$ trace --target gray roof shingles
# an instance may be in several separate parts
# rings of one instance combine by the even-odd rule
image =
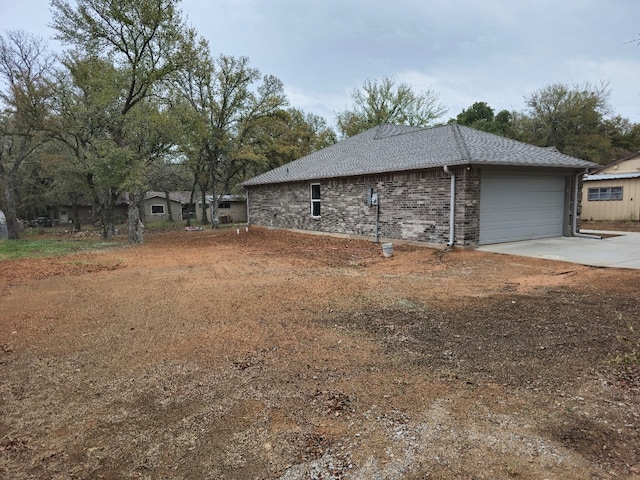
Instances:
[[[529,166],[563,168],[594,168],[596,164],[563,154],[552,147],[547,148],[539,147],[456,124],[449,124],[430,128],[384,125],[371,129],[246,181],[241,185],[249,186],[386,173],[449,166],[475,164],[515,166]]]

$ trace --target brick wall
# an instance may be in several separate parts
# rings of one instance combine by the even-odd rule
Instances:
[[[382,175],[329,179],[316,182],[304,182],[248,187],[249,222],[261,226],[296,229],[361,236],[374,239],[376,234],[376,207],[367,205],[368,190],[373,189],[379,196],[378,238],[417,241],[444,245],[449,241],[450,177],[441,169],[425,170]],[[476,169],[451,168],[456,175],[456,199],[455,244],[467,246],[477,244],[479,236],[480,175]],[[310,206],[311,198],[310,183],[321,183],[321,214],[319,218],[312,218]]]

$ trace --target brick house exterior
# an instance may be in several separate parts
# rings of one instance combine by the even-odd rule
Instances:
[[[250,189],[251,223],[272,227],[367,237],[374,237],[376,233],[376,215],[378,215],[378,234],[381,238],[402,239],[438,244],[448,242],[449,224],[440,220],[448,217],[450,198],[450,180],[443,170],[434,169],[414,172],[392,173],[384,175],[352,177],[320,180],[322,199],[322,215],[316,218],[309,216],[309,182],[300,182],[285,184],[256,186]],[[478,218],[477,211],[479,204],[479,178],[475,172],[459,169],[464,179],[456,184],[456,221],[457,243],[470,245],[478,235],[479,223],[472,220]],[[380,210],[368,205],[366,192],[371,188],[378,192],[380,200]]]
[[[448,125],[429,129],[386,126],[378,127],[243,183],[248,195],[249,223],[268,227],[301,230],[379,239],[393,239],[438,244],[450,243],[461,246],[475,246],[481,243],[481,207],[483,173],[507,174],[514,178],[525,178],[531,174],[544,181],[544,175],[560,180],[562,191],[569,192],[574,189],[576,175],[594,164],[565,156],[554,150],[531,146],[457,125]],[[570,234],[573,208],[573,196],[561,192],[563,202],[562,234]],[[313,215],[312,198],[318,194],[319,215]],[[454,201],[454,229],[450,223],[452,197]],[[371,205],[370,192],[378,195],[378,205]],[[527,157],[519,161],[515,157],[518,151],[524,151]],[[491,147],[499,154],[491,160]],[[455,196],[451,194],[451,185],[455,185]],[[539,154],[537,162],[530,157]],[[353,144],[341,147],[346,141]],[[478,149],[476,145],[489,146]]]

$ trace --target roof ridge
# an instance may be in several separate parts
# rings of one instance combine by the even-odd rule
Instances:
[[[467,161],[471,160],[471,155],[459,125],[456,123],[450,125],[453,130],[453,134],[456,145],[457,148],[463,161]]]

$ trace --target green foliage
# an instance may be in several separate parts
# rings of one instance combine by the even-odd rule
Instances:
[[[454,119],[450,120],[450,123],[453,122],[480,130],[501,135],[508,137],[512,135],[512,121],[513,115],[504,109],[494,116],[494,111],[486,102],[476,102],[469,108],[464,110]]]
[[[515,112],[501,111],[491,120],[492,109],[485,102],[478,102],[468,109],[464,110],[452,121],[475,128],[544,147],[553,146],[565,154],[603,164],[640,150],[640,124],[635,124],[619,116],[610,116],[611,109],[608,103],[610,92],[606,83],[569,86],[560,83],[547,86],[533,93],[525,98],[527,110],[523,112]]]
[[[253,156],[246,156],[250,163],[246,168],[251,175],[256,175],[293,161],[332,144],[337,141],[335,133],[327,125],[324,119],[312,114],[306,114],[300,110],[291,108],[286,110],[281,110],[257,122],[246,144],[247,148]]]
[[[0,35],[0,180],[4,185],[6,215],[9,239],[19,239],[17,221],[21,197],[28,197],[27,193],[20,190],[20,186],[25,185],[26,171],[30,173],[37,172],[36,164],[39,160],[37,153],[46,144],[47,139],[41,132],[49,112],[48,108],[52,95],[50,77],[52,57],[47,51],[42,40],[22,32],[8,32],[6,38]]]
[[[103,120],[102,129],[91,133],[91,138],[80,132],[86,143],[76,157],[80,160],[94,160],[95,172],[91,168],[90,187],[94,195],[105,200],[102,223],[109,227],[104,230],[105,237],[112,228],[111,210],[118,192],[129,191],[133,199],[140,198],[146,187],[145,180],[149,165],[161,156],[167,154],[177,139],[171,117],[155,99],[167,91],[166,84],[176,73],[193,65],[195,31],[186,27],[177,6],[180,0],[78,0],[72,4],[64,0],[52,0],[53,24],[58,33],[56,38],[76,49],[67,58],[76,89],[81,94],[89,92],[96,93],[92,101],[86,102],[87,96],[76,95],[77,102],[94,114],[100,111],[99,105],[107,105],[105,115],[92,117]],[[143,241],[137,206],[130,203],[129,214],[130,242],[135,243]],[[109,63],[104,81],[100,83],[92,69],[101,62]]]
[[[431,125],[446,113],[446,108],[438,103],[439,97],[434,91],[430,90],[416,93],[407,83],[396,84],[391,78],[385,77],[377,81],[367,80],[361,89],[353,89],[351,96],[353,102],[352,106],[337,115],[337,122],[339,130],[342,136],[349,137],[381,124],[391,124],[426,127]]]
[[[24,258],[54,257],[83,251],[101,249],[114,246],[119,244],[112,242],[103,242],[97,238],[83,237],[81,238],[66,238],[54,239],[34,238],[26,240],[6,241],[0,241],[0,261]]]
[[[611,147],[611,141],[601,134],[600,127],[610,110],[608,103],[610,92],[606,83],[595,85],[587,83],[571,87],[561,84],[553,84],[537,91],[525,99],[532,128],[531,135],[533,143],[542,146],[554,146],[563,153],[596,162],[606,160],[607,153]]]
[[[127,90],[121,100],[121,114],[125,114],[139,102],[152,93],[151,89],[170,74],[187,66],[190,60],[186,55],[188,48],[184,45],[189,42],[192,33],[185,25],[177,6],[180,0],[78,0],[72,3],[62,0],[51,0],[53,19],[52,25],[57,31],[56,38],[89,56],[95,56],[111,60],[127,81]]]
[[[603,159],[605,163],[622,157],[630,153],[640,150],[640,124],[635,124],[620,116],[618,115],[606,119],[599,125],[599,130],[602,136],[610,140],[611,144],[611,150],[608,154],[607,158]]]
[[[108,130],[110,123],[119,116],[118,98],[122,95],[126,87],[125,78],[110,61],[96,56],[82,54],[76,51],[67,53],[63,60],[64,70],[60,70],[57,75],[55,102],[51,105],[53,114],[46,127],[48,134],[55,140],[59,154],[53,173],[54,182],[52,186],[56,197],[53,204],[67,199],[72,203],[83,197],[89,201],[108,202],[109,190],[118,189],[119,182],[123,179],[114,172],[119,155],[110,138]],[[78,222],[75,228],[81,228]],[[110,158],[113,151],[115,158]]]
[[[176,77],[176,90],[174,95],[178,96],[184,135],[181,149],[186,156],[195,180],[202,191],[211,191],[215,194],[220,189],[225,193],[230,192],[237,183],[242,180],[251,166],[260,161],[262,152],[254,150],[255,139],[263,134],[267,124],[278,117],[280,111],[287,103],[281,80],[269,75],[262,77],[258,69],[250,67],[248,57],[220,56],[214,60],[210,57],[207,44],[203,43],[195,46],[199,62],[192,69],[186,70]]]
[[[587,83],[571,87],[561,84],[553,84],[541,89],[526,97],[527,112],[510,112],[503,110],[494,116],[492,108],[484,102],[477,102],[450,121],[481,130],[541,146],[553,146],[563,153],[598,163],[606,163],[640,149],[640,124],[634,124],[618,116],[609,117],[610,109],[608,103],[609,91],[606,83],[595,85]]]
[[[471,107],[462,111],[456,118],[457,123],[462,125],[471,126],[479,122],[483,122],[490,123],[494,121],[494,110],[484,102],[475,102]]]

